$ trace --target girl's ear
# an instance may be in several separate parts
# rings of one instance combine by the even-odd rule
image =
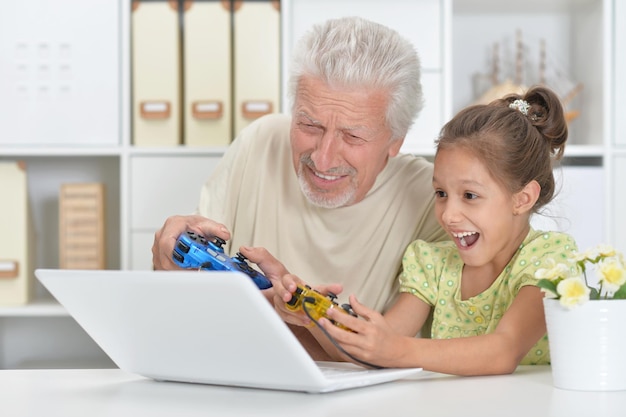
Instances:
[[[541,187],[537,181],[533,180],[526,185],[522,190],[513,195],[514,202],[513,213],[517,215],[531,211],[536,202],[540,195]]]

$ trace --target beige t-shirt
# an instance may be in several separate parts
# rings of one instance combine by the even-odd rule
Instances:
[[[338,298],[345,303],[349,294],[355,294],[360,301],[381,312],[389,301],[395,297],[398,289],[397,277],[401,267],[402,256],[408,244],[418,238],[428,241],[446,238],[434,215],[434,193],[432,187],[432,164],[422,158],[409,155],[401,155],[391,158],[364,199],[354,205],[333,209],[321,208],[310,204],[301,191],[292,161],[289,133],[291,118],[285,115],[271,115],[259,119],[243,130],[230,147],[202,190],[197,213],[225,224],[233,234],[224,251],[233,255],[242,245],[265,247],[293,273],[311,285],[342,282],[345,291]]]

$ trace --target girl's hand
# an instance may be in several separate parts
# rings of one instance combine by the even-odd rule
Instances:
[[[321,319],[320,324],[341,347],[350,355],[369,364],[384,367],[393,367],[400,354],[402,342],[407,338],[393,330],[382,315],[358,302],[355,296],[351,294],[349,298],[353,311],[359,316],[357,318],[333,308],[326,313],[329,318],[349,328],[352,332],[344,330],[340,328],[326,319]],[[344,354],[344,359],[360,364],[364,364]]]

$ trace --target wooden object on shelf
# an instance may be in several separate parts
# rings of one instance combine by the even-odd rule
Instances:
[[[104,200],[105,196],[104,183],[68,183],[61,185],[59,201],[59,263],[61,269],[105,269],[105,209]]]
[[[514,80],[508,78],[501,82],[500,79],[500,62],[499,44],[494,45],[492,72],[489,78],[491,79],[492,85],[489,89],[480,95],[472,104],[488,104],[495,100],[511,94],[517,94],[523,96],[528,88],[523,82],[524,78],[523,74],[525,58],[524,51],[527,48],[522,39],[521,31],[518,29],[516,37],[515,71]],[[536,79],[531,79],[530,85],[538,84],[547,86],[553,89],[556,93],[560,95],[563,107],[566,108],[573,99],[579,94],[583,87],[582,83],[574,83],[553,63],[549,69],[547,63],[547,57],[545,39],[540,39],[540,45],[538,71],[538,75]],[[580,115],[580,111],[565,109],[565,117],[568,123],[575,119]],[[567,86],[567,90],[563,90],[563,86]]]
[[[2,190],[2,197],[0,223],[0,305],[18,305],[27,303],[31,297],[34,279],[31,268],[32,252],[33,245],[29,203],[26,164],[20,161],[0,161],[0,190]]]

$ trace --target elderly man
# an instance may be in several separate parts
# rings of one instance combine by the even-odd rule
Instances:
[[[257,120],[236,138],[203,188],[195,215],[170,217],[155,235],[153,261],[156,269],[175,269],[171,255],[176,238],[187,230],[226,240],[225,252],[240,250],[253,261],[258,259],[252,247],[264,248],[307,283],[314,285],[342,284],[344,292],[357,294],[363,303],[381,312],[395,296],[402,255],[408,244],[418,238],[431,241],[445,237],[433,214],[432,164],[421,157],[398,154],[405,136],[422,106],[419,59],[413,46],[390,28],[359,18],[341,18],[315,26],[299,41],[294,54],[289,84],[292,115],[270,115]],[[304,342],[307,332],[297,335],[317,360],[315,345]],[[272,280],[275,271],[264,271]],[[272,297],[272,288],[265,291],[268,298]]]

